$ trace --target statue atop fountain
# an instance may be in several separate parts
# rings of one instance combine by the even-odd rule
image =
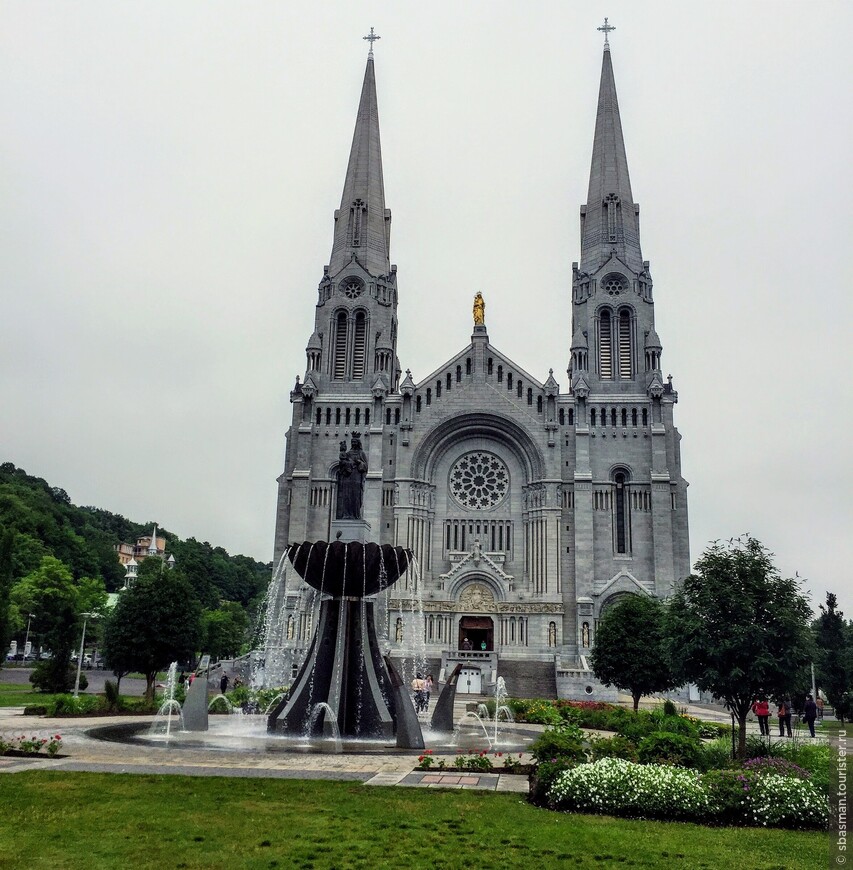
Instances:
[[[340,442],[339,462],[336,475],[337,487],[336,520],[362,520],[364,484],[368,468],[367,456],[362,448],[360,434],[354,431],[351,436],[351,445],[348,451],[345,440]]]

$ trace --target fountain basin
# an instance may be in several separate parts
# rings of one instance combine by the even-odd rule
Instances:
[[[361,598],[376,594],[395,583],[407,569],[413,557],[411,550],[386,544],[332,541],[306,542],[290,544],[286,554],[299,576],[315,589],[333,597]]]

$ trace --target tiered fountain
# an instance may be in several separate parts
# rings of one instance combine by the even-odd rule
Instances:
[[[412,558],[412,551],[399,547],[352,541],[320,542],[289,545],[287,556],[297,573],[322,594],[317,628],[304,664],[291,690],[268,716],[268,729],[289,734],[349,738],[398,738],[397,745],[420,749],[423,745],[420,727],[411,702],[391,662],[382,656],[376,636],[374,606],[369,597],[391,586],[408,567]]]

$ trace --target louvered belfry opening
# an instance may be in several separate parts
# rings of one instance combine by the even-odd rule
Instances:
[[[352,374],[353,379],[362,379],[365,374],[366,338],[366,315],[362,310],[355,314],[353,359]]]
[[[606,309],[601,312],[599,327],[599,363],[600,377],[603,379],[613,379],[613,352],[611,312]]]
[[[340,311],[336,317],[334,365],[333,370],[333,377],[337,380],[343,380],[346,376],[346,357],[348,330],[347,312]]]
[[[622,379],[631,379],[633,374],[632,357],[631,326],[630,311],[623,309],[619,315],[619,377]]]

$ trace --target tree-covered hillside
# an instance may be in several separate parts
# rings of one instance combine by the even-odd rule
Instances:
[[[122,587],[125,572],[113,548],[121,542],[134,543],[138,537],[151,533],[155,520],[139,524],[102,508],[74,506],[65,491],[29,474],[9,462],[0,464],[0,531],[10,529],[14,532],[12,551],[12,584],[36,570],[45,556],[54,556],[69,568],[75,580],[86,577],[103,579],[107,592]],[[166,551],[174,556],[205,608],[217,608],[222,601],[238,602],[245,607],[267,587],[272,567],[243,555],[230,556],[223,548],[193,539],[181,540],[158,523],[158,533],[167,539]]]

